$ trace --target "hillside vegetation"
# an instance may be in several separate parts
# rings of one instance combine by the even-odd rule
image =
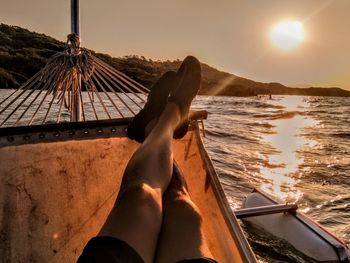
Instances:
[[[63,51],[65,47],[65,43],[54,39],[43,34],[39,34],[19,27],[0,24],[0,88],[15,88],[24,82],[42,68],[50,57],[57,52]],[[205,64],[202,64],[203,78],[200,94],[211,95],[242,96],[253,96],[259,94],[307,95],[332,96],[350,96],[350,92],[339,88],[291,88],[278,83],[265,83],[257,82],[218,70]],[[97,56],[117,69],[125,73],[137,81],[150,88],[163,73],[169,70],[176,70],[182,62],[180,60],[170,61],[154,61],[141,56],[129,56],[114,58],[106,54],[98,53],[91,51]]]

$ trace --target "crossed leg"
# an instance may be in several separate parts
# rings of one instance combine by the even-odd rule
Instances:
[[[187,190],[186,184],[179,168],[174,161],[173,174],[172,179],[163,197],[163,220],[161,232],[158,240],[158,244],[156,256],[156,262],[163,263],[168,263],[180,262],[185,259],[200,259],[207,258],[206,262],[213,262],[208,258],[213,258],[206,242],[202,227],[202,218],[198,208],[191,199]]]
[[[150,144],[147,139],[135,154],[126,168],[121,189],[114,207],[99,235],[104,236],[111,236],[125,241],[136,250],[145,262],[174,263],[186,259],[200,259],[207,258],[207,262],[211,262],[212,255],[206,243],[202,227],[202,219],[199,210],[190,198],[179,168],[172,158],[171,147],[171,141],[168,145],[168,137],[171,132],[165,133],[161,118],[156,126],[149,135]],[[158,158],[143,159],[150,155],[148,151],[152,151],[154,147],[162,147],[156,149],[164,149]],[[171,123],[170,115],[175,112],[174,105],[169,105],[166,109],[163,117]],[[148,173],[148,168],[153,169],[152,162],[167,164],[161,170]],[[151,138],[154,136],[159,139],[158,143]],[[162,138],[158,135],[169,134]],[[158,175],[167,175],[160,178]],[[144,166],[145,162],[149,164]]]
[[[176,104],[169,102],[154,128],[143,143],[135,153],[126,168],[117,200],[105,224],[98,235],[103,236],[111,236],[122,240],[134,248],[146,263],[153,262],[155,252],[159,233],[161,228],[162,220],[162,196],[168,186],[171,179],[173,166],[172,143],[173,133],[180,120],[180,113]]]
[[[125,242],[123,249],[136,251],[136,257],[115,257],[115,247],[106,242],[110,249],[106,249],[98,243],[94,246],[88,244],[78,262],[103,262],[98,257],[107,253],[109,262],[143,262],[150,263],[154,261],[157,252],[157,262],[174,262],[188,258],[212,257],[206,245],[201,227],[201,219],[198,209],[190,199],[187,191],[179,181],[181,181],[180,173],[177,167],[173,165],[172,142],[173,137],[182,137],[187,130],[182,124],[186,122],[190,104],[199,88],[200,80],[200,64],[194,57],[187,57],[174,78],[173,73],[169,73],[165,78],[173,78],[178,79],[178,88],[168,89],[171,94],[169,101],[166,94],[157,89],[146,104],[144,111],[137,118],[141,120],[148,116],[148,124],[143,129],[146,138],[130,160],[125,170],[120,190],[115,204],[99,234],[100,237],[116,238],[110,242],[115,244],[116,240]],[[164,110],[152,103],[158,99],[167,102]],[[135,122],[136,127],[142,127],[142,121]],[[93,250],[97,251],[98,256],[94,254]],[[168,187],[172,179],[171,187]],[[137,139],[142,139],[142,135]]]

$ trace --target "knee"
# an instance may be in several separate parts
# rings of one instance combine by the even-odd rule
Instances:
[[[119,200],[126,199],[130,200],[130,205],[136,205],[143,208],[144,210],[149,212],[155,215],[161,214],[162,204],[162,195],[160,189],[155,189],[144,183],[140,184],[136,183],[137,184],[128,185],[124,187],[120,191],[118,197]]]
[[[202,223],[202,217],[199,209],[194,203],[191,199],[184,195],[184,196],[177,197],[173,202],[171,206],[173,211],[177,213],[181,214],[181,217],[186,224],[190,224],[200,226]]]

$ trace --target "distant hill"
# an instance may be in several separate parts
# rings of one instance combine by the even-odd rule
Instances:
[[[13,88],[17,87],[42,68],[50,57],[57,52],[64,50],[65,43],[54,39],[48,36],[29,31],[19,27],[0,24],[0,88]],[[350,92],[339,88],[321,88],[317,87],[305,88],[293,88],[285,86],[279,83],[263,83],[236,76],[235,75],[220,71],[206,64],[202,64],[203,78],[200,94],[211,95],[240,96],[253,96],[259,94],[327,96],[345,96],[350,97]],[[170,61],[154,61],[141,56],[129,56],[117,58],[113,58],[106,54],[98,53],[91,51],[97,56],[117,69],[125,73],[137,81],[150,88],[163,73],[169,70],[176,70],[182,62],[180,60]]]

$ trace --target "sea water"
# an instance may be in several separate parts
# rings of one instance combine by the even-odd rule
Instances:
[[[350,244],[350,98],[323,97],[283,96],[273,96],[272,100],[265,98],[207,97],[197,98],[193,108],[208,110],[208,119],[205,123],[206,131],[205,146],[212,160],[233,210],[240,207],[245,196],[255,187],[263,190],[286,202],[299,204],[300,210],[321,224],[348,244]],[[267,262],[309,262],[304,259],[292,256],[286,256],[279,246],[279,242],[273,242],[269,240],[255,240],[259,236],[252,234],[250,238],[256,253],[263,256]]]

